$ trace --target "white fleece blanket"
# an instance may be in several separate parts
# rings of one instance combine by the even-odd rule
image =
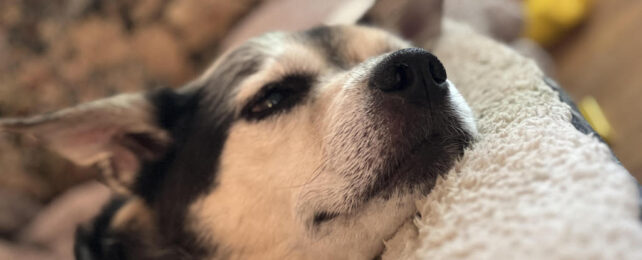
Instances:
[[[415,230],[410,223],[388,243],[383,259],[642,259],[642,226],[638,216],[638,192],[634,180],[625,169],[616,163],[608,148],[595,137],[582,134],[571,123],[571,110],[544,81],[544,76],[534,63],[506,47],[474,32],[462,25],[446,21],[443,35],[434,49],[435,54],[442,60],[447,69],[450,80],[455,83],[474,111],[481,138],[464,156],[445,179],[441,179],[427,198],[416,203],[422,217],[414,220]]]

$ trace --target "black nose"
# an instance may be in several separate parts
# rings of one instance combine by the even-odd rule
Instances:
[[[447,77],[445,69],[439,60],[432,54],[420,48],[410,48],[397,51],[389,55],[373,69],[369,84],[371,88],[378,89],[388,94],[398,95],[405,99],[414,102],[424,102],[441,100],[448,92],[448,84],[446,81]]]

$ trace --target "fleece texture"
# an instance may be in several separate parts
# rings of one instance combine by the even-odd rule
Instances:
[[[473,110],[480,134],[479,139],[448,174],[439,181],[427,198],[416,203],[421,216],[409,223],[389,242],[383,259],[642,259],[642,227],[638,214],[638,192],[635,180],[615,159],[606,145],[595,136],[582,133],[571,124],[572,115],[571,108],[560,100],[559,94],[546,84],[545,77],[532,60],[523,57],[503,45],[478,34],[462,24],[446,21],[442,35],[433,50],[447,68],[449,78],[458,88]]]

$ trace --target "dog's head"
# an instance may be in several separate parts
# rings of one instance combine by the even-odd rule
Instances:
[[[108,205],[92,224],[78,229],[76,252],[79,259],[196,259],[218,257],[247,258],[371,258],[383,249],[383,241],[415,213],[414,200],[429,192],[439,175],[446,173],[472,140],[476,132],[470,110],[447,76],[444,67],[435,56],[379,29],[360,26],[332,26],[294,33],[270,33],[251,40],[224,55],[199,78],[181,89],[122,95],[41,116],[1,121],[0,128],[36,135],[56,151],[81,165],[98,164],[104,171],[105,182],[124,195]]]

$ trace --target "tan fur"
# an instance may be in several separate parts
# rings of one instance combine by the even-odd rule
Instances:
[[[343,33],[346,37],[347,44],[344,46],[345,50],[345,55],[355,62],[354,65],[358,64],[368,59],[382,54],[388,51],[411,47],[411,44],[396,37],[392,37],[390,33],[379,29],[373,28],[349,26],[345,26],[343,29]]]
[[[357,155],[366,141],[370,150],[386,149],[387,137],[386,122],[371,114],[366,85],[368,74],[385,53],[409,46],[408,44],[380,30],[360,27],[343,27],[346,37],[345,53],[356,65],[347,72],[328,66],[316,50],[282,35],[268,37],[267,42],[278,45],[277,50],[271,49],[260,71],[242,82],[235,98],[238,108],[262,86],[288,73],[299,72],[313,73],[319,76],[310,102],[296,107],[287,113],[256,122],[239,121],[233,125],[223,151],[217,180],[218,186],[213,192],[201,198],[189,208],[194,230],[198,230],[202,239],[216,245],[219,254],[234,259],[370,259],[383,250],[383,240],[391,236],[397,228],[415,213],[414,201],[419,195],[414,194],[396,195],[388,200],[374,199],[364,204],[356,200],[361,188],[367,184],[376,165],[365,165],[377,160],[377,153]],[[341,213],[339,217],[320,227],[311,226],[312,215],[320,210]],[[464,106],[461,113],[471,112]]]

